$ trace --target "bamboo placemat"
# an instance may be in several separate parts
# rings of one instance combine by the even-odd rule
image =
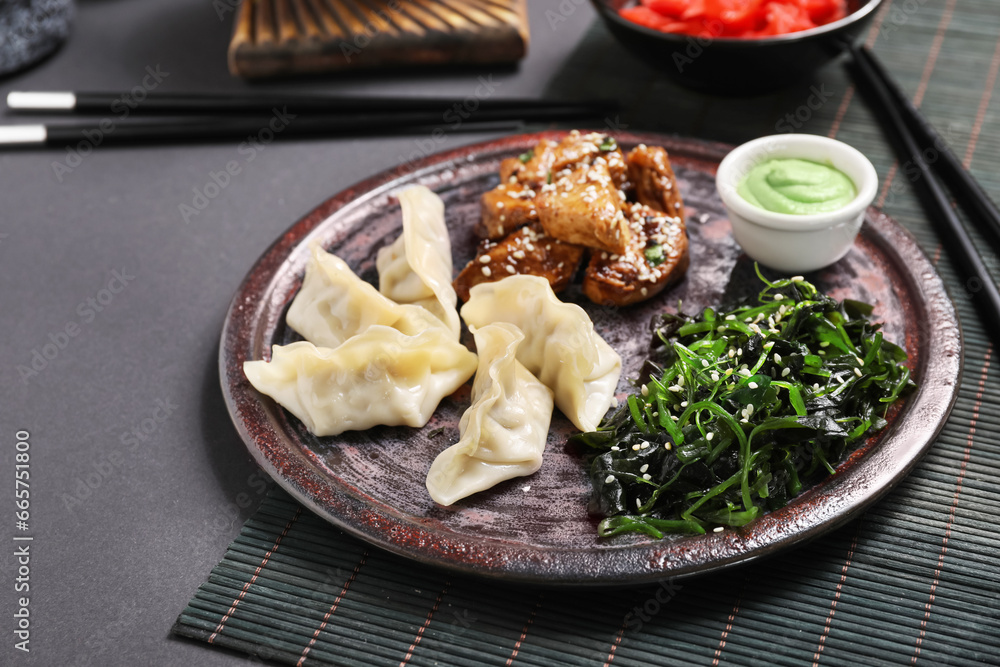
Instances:
[[[178,619],[173,632],[288,664],[385,665],[645,665],[803,665],[1000,664],[1000,388],[990,336],[977,317],[964,285],[914,196],[905,165],[901,169],[870,114],[839,66],[824,70],[816,84],[748,100],[728,100],[678,92],[640,65],[623,77],[620,63],[601,62],[612,39],[597,25],[572,56],[555,93],[583,93],[583,82],[599,81],[631,111],[608,123],[634,130],[661,130],[736,142],[777,131],[790,112],[802,131],[835,136],[859,148],[874,161],[883,186],[877,203],[912,232],[943,275],[964,323],[965,365],[958,404],[933,447],[911,475],[860,519],[799,549],[740,568],[708,576],[636,589],[594,592],[538,590],[455,577],[367,547],[305,511],[281,491],[272,492]],[[1000,93],[995,92],[1000,59],[1000,16],[994,0],[886,0],[868,41],[993,197],[1000,200]],[[989,268],[997,270],[997,256],[987,254]]]

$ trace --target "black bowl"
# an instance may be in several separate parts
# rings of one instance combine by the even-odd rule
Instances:
[[[662,32],[639,25],[620,16],[617,10],[635,4],[635,0],[591,0],[610,31],[622,44],[669,77],[688,87],[720,94],[745,95],[768,91],[789,85],[811,73],[842,53],[848,44],[854,42],[871,22],[882,0],[849,0],[850,14],[841,20],[805,31],[758,39],[712,38]]]

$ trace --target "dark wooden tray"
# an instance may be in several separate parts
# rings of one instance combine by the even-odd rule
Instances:
[[[234,423],[256,460],[288,491],[323,518],[372,544],[426,563],[497,578],[545,584],[625,584],[695,574],[744,562],[794,545],[839,526],[879,498],[908,473],[941,429],[956,397],[961,366],[961,338],[956,313],[933,266],[906,230],[872,208],[853,249],[840,262],[808,278],[836,298],[854,298],[872,303],[888,339],[904,346],[918,387],[891,416],[890,425],[859,448],[830,478],[746,527],[700,536],[671,537],[659,541],[635,534],[600,540],[585,507],[591,489],[581,459],[564,445],[574,428],[558,411],[554,414],[542,469],[532,477],[515,479],[446,508],[434,505],[424,487],[425,474],[437,453],[458,440],[458,420],[468,404],[468,386],[445,400],[424,429],[382,428],[317,439],[289,414],[251,387],[241,371],[244,360],[269,358],[270,346],[297,338],[284,324],[284,311],[300,285],[311,241],[316,240],[346,260],[364,279],[376,282],[375,252],[398,236],[402,220],[393,193],[409,184],[425,184],[444,198],[457,271],[473,255],[480,194],[497,183],[499,160],[526,151],[542,137],[558,138],[559,132],[511,137],[440,154],[376,176],[333,196],[277,240],[252,269],[235,296],[222,333],[220,364],[222,389]],[[586,308],[600,333],[624,358],[619,397],[624,397],[646,354],[650,316],[683,300],[686,313],[720,302],[732,275],[742,274],[747,261],[734,241],[714,184],[715,168],[730,146],[660,136],[617,134],[623,149],[642,142],[668,148],[689,213],[691,267],[683,283],[648,302],[620,310],[594,306],[574,286],[561,296]]]
[[[529,31],[524,0],[243,0],[238,12],[228,54],[230,72],[237,76],[255,78],[390,66],[441,64],[483,64],[516,62],[526,54]]]

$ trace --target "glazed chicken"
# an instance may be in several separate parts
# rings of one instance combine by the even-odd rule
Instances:
[[[545,139],[520,157],[502,160],[500,167],[501,184],[481,197],[482,218],[475,232],[483,239],[476,256],[462,271],[453,285],[463,301],[474,284],[499,280],[511,274],[528,273],[545,277],[557,292],[567,287],[588,253],[590,258],[583,278],[582,291],[596,304],[622,306],[648,299],[682,278],[689,263],[683,202],[665,149],[639,145],[625,156],[608,134],[572,132],[558,142]]]

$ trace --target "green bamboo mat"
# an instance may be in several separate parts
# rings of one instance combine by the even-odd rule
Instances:
[[[833,64],[812,81],[779,93],[746,99],[708,97],[680,90],[625,54],[597,23],[551,83],[551,94],[618,96],[628,110],[608,123],[622,129],[663,131],[737,143],[787,128],[787,114],[797,114],[798,131],[835,136],[866,152],[878,169],[882,185],[878,203],[913,233],[943,275],[964,324],[965,366],[957,407],[929,453],[906,480],[856,522],[794,551],[718,574],[635,589],[593,592],[538,590],[457,577],[375,550],[329,526],[277,490],[271,493],[178,618],[173,632],[285,664],[386,665],[803,665],[1000,664],[1000,389],[990,337],[975,313],[969,293],[911,191],[921,184],[910,182],[842,68]],[[995,0],[886,0],[870,33],[869,43],[994,199],[1000,200],[1000,92],[996,88],[1000,51],[1000,7]],[[988,266],[1000,275],[997,256],[981,243]]]

